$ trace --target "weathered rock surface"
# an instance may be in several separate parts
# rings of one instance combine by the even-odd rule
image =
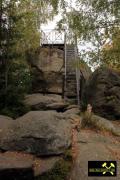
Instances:
[[[36,177],[41,175],[44,173],[49,171],[55,166],[56,162],[60,160],[60,158],[58,157],[42,158],[42,159],[29,154],[14,152],[7,152],[5,153],[1,153],[0,156],[0,179],[2,180],[6,179],[11,180],[33,180],[35,176]]]
[[[99,115],[104,117],[108,119],[120,119],[120,73],[117,72],[111,69],[105,68],[99,68],[93,73],[87,82],[84,91],[83,95],[82,100],[85,104],[91,104],[93,107],[93,111]]]
[[[112,160],[117,162],[117,176],[115,177],[103,177],[104,180],[115,180],[113,179],[119,180],[120,178],[120,150],[119,152],[120,146],[120,139],[117,139],[113,136],[112,136],[105,134],[106,135],[97,133],[96,132],[89,129],[85,129],[87,130],[81,130],[81,131],[78,135],[78,141],[77,139],[78,144],[77,145],[78,151],[77,158],[74,164],[71,175],[71,180],[98,180],[102,178],[100,177],[88,177],[88,161],[110,161]]]
[[[16,153],[1,153],[0,156],[0,179],[3,180],[5,179],[10,180],[32,180],[34,179],[34,175],[32,167],[33,165],[33,157],[32,157],[28,155],[23,155]]]
[[[56,111],[32,111],[10,123],[6,122],[6,126],[3,127],[0,132],[0,149],[7,151],[24,151],[26,152],[44,156],[47,155],[55,155],[63,153],[66,149],[68,149],[71,143],[71,129],[70,118],[64,116],[64,114],[55,112]]]
[[[82,127],[88,126],[86,127],[92,127],[96,129],[97,130],[106,130],[114,134],[115,135],[120,136],[120,128],[118,127],[117,129],[116,125],[115,127],[113,123],[106,119],[96,115],[92,113],[90,114],[87,112],[85,112],[82,117]]]
[[[74,104],[70,105],[66,108],[65,109],[66,111],[69,110],[76,108],[80,108],[77,106],[79,105]]]
[[[4,127],[11,125],[11,124],[13,121],[13,119],[7,116],[0,115],[0,133]]]
[[[13,119],[7,116],[1,115],[0,116],[0,123],[3,122],[7,120],[13,120]]]
[[[67,45],[66,50],[66,56],[67,74],[65,78],[65,73],[64,52],[64,47],[56,46],[50,47],[48,46],[39,48],[34,55],[29,55],[29,62],[31,67],[32,81],[32,92],[35,93],[41,93],[48,94],[46,93],[60,94],[69,98],[72,99],[73,103],[77,102],[76,101],[77,90],[76,89],[76,76],[75,57],[75,50],[74,45]],[[82,90],[86,80],[87,80],[91,73],[90,69],[85,62],[82,62],[79,68],[78,73],[80,77],[80,91],[81,89],[80,95],[82,92]]]
[[[9,129],[10,127],[14,122],[15,121],[11,118],[7,116],[0,115],[0,134],[2,134],[4,128],[5,129]],[[0,146],[0,152],[3,151]]]
[[[65,115],[75,115],[73,114],[79,115],[80,113],[80,111],[78,107],[74,108],[72,108],[67,110],[67,111],[64,112]]]
[[[47,157],[40,159],[42,158],[35,158],[34,161],[33,169],[34,171],[34,176],[37,177],[38,177],[43,174],[50,171],[54,168],[56,164],[61,158],[62,157],[59,157],[55,156],[56,157],[52,156],[54,157],[50,157],[46,158]]]
[[[47,105],[47,109],[53,110],[57,110],[60,111],[61,109],[61,111],[65,109],[69,104],[64,102],[57,102],[59,103],[54,103]]]
[[[64,110],[65,108],[69,106],[69,104],[65,102],[64,101],[60,95],[50,94],[42,95],[44,94],[37,93],[39,94],[35,94],[27,95],[25,99],[24,103],[29,106],[34,110]]]
[[[33,92],[45,92],[58,93],[62,93],[63,81],[63,64],[64,54],[63,50],[61,50],[56,48],[52,48],[46,47],[48,48],[40,48],[37,53],[36,56],[33,57],[33,60],[31,57],[30,60],[32,68],[32,73],[34,78],[33,79]]]

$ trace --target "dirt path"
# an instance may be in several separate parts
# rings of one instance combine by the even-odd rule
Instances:
[[[107,133],[96,132],[92,130],[87,129],[85,130],[81,130],[81,131],[78,135],[77,145],[76,146],[78,149],[77,153],[79,153],[74,157],[76,158],[71,175],[71,179],[69,180],[97,180],[101,179],[106,180],[120,180],[120,138],[117,138]],[[92,160],[94,161],[99,160],[103,161],[110,160],[117,161],[117,177],[88,177],[88,161]]]

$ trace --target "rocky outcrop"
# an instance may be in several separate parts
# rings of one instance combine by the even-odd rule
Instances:
[[[64,55],[63,50],[61,50],[56,48],[52,48],[46,47],[48,48],[40,48],[36,55],[32,58],[30,58],[30,63],[32,67],[32,73],[33,79],[32,86],[33,92],[42,92],[46,93],[47,92],[51,93],[62,94],[63,80],[63,63]]]
[[[85,87],[82,99],[83,103],[83,105],[91,104],[95,113],[108,119],[120,119],[120,73],[117,72],[111,69],[105,68],[99,68],[93,73],[87,82]]]
[[[49,46],[44,46],[39,48],[34,55],[29,55],[29,61],[32,78],[32,93],[54,94],[58,94],[63,96],[69,99],[67,100],[73,104],[77,103],[77,88],[79,88],[80,92],[80,100],[81,98],[82,91],[86,80],[87,80],[91,73],[91,71],[87,64],[84,62],[80,61],[80,65],[76,65],[76,59],[75,61],[76,56],[75,49],[74,45],[67,45],[66,50],[66,71],[65,68],[64,45],[60,46],[62,47],[53,46],[51,46],[47,45]],[[77,81],[76,78],[76,67],[77,69]],[[78,83],[78,87],[76,83],[76,81]],[[70,99],[71,101],[68,100]]]
[[[60,95],[50,94],[42,95],[44,94],[36,93],[38,94],[34,94],[28,95],[26,96],[25,99],[24,103],[28,106],[30,106],[32,110],[53,110],[64,111],[65,108],[69,106],[69,104],[64,101]]]
[[[11,125],[13,121],[14,123],[13,119],[7,116],[0,115],[0,132],[1,132],[3,128],[10,125],[10,123]]]
[[[70,116],[69,118],[65,116],[61,113],[58,113],[54,111],[32,111],[10,123],[10,121],[6,121],[6,125],[1,129],[0,134],[0,148],[4,151],[24,151],[28,153],[45,156],[50,155],[57,155],[63,153],[64,153],[64,151],[70,147],[71,143],[71,131]]]
[[[68,116],[75,115],[80,115],[80,109],[77,107],[73,107],[75,108],[67,109],[64,113],[64,115],[67,115],[65,116],[70,115]]]
[[[19,153],[4,153],[0,154],[0,178],[1,180],[5,179],[10,180],[32,180],[34,179],[34,175],[32,167],[33,165],[33,157],[32,157],[29,155],[23,155]]]
[[[3,122],[4,124],[4,122],[9,120],[13,120],[13,119],[7,116],[1,115],[0,116],[0,123]],[[0,126],[1,128],[1,124]]]
[[[32,180],[41,175],[44,173],[48,172],[53,169],[55,165],[60,159],[59,157],[55,157],[43,158],[42,159],[29,154],[18,152],[6,152],[0,154],[0,178],[1,180],[5,179],[10,180]]]
[[[115,127],[113,123],[106,119],[96,115],[92,113],[90,114],[86,111],[82,116],[82,127],[86,127],[84,126],[95,128],[97,130],[108,131],[117,136],[120,136],[120,128],[117,128],[116,125]]]

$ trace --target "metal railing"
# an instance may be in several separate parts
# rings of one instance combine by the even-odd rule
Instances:
[[[64,44],[64,41],[65,37],[64,39],[65,33],[66,32],[60,32],[56,30],[43,30],[45,31],[41,31],[41,44]]]
[[[43,44],[66,44],[64,43],[69,44],[75,44],[74,39],[74,38],[73,34],[68,31],[64,30],[60,31],[56,30],[52,30],[46,29],[48,30],[41,31],[41,37],[40,42],[41,46]]]

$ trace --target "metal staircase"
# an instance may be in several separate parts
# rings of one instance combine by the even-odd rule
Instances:
[[[65,52],[66,50],[65,56],[66,54],[65,60],[66,58],[65,63],[66,72],[65,81],[65,96],[69,98],[69,97],[75,100],[76,102],[77,100],[77,88],[78,86],[76,84],[76,79],[77,81],[76,76],[76,52],[75,45],[66,45],[66,47]]]
[[[54,30],[49,32],[41,32],[42,36],[41,43],[42,46],[50,46],[59,47],[59,48],[63,47],[64,53],[64,62],[63,67],[64,65],[63,78],[63,97],[66,99],[71,99],[75,100],[75,101],[79,106],[80,102],[80,72],[78,67],[77,66],[78,61],[77,58],[77,42],[74,41],[74,44],[71,44],[71,39],[67,37],[69,37],[70,36],[66,36],[70,33],[65,31],[63,33],[55,30]]]

